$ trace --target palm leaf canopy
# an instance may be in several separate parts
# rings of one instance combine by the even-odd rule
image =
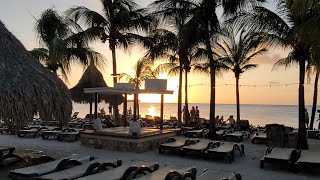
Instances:
[[[0,20],[0,103],[0,118],[5,119],[12,119],[18,128],[26,125],[29,120],[32,120],[35,111],[38,111],[40,115],[43,119],[51,119],[53,117],[61,122],[66,122],[70,117],[72,110],[72,105],[70,93],[64,83],[54,74],[48,70],[34,58],[32,56],[24,47],[19,40],[14,37],[6,28],[4,24]]]
[[[70,90],[73,101],[79,103],[90,103],[94,102],[94,96],[95,95],[91,94],[84,93],[84,88],[106,87],[108,87],[101,73],[93,63],[91,63],[85,71],[83,75],[77,84],[72,88]],[[121,104],[124,100],[123,96],[119,95],[99,94],[98,97],[98,102],[104,101],[110,103],[115,102],[113,101],[117,98],[121,100],[116,101]]]

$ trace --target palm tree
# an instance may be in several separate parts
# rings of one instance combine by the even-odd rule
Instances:
[[[320,70],[320,56],[319,52],[320,48],[319,46],[316,46],[311,49],[311,62],[307,69],[308,75],[309,78],[310,76],[310,74],[314,72],[316,75],[315,74],[314,87],[313,102],[311,116],[310,126],[310,130],[314,129],[313,128],[315,117],[317,103],[318,91],[318,85]]]
[[[231,28],[227,28],[221,38],[217,43],[216,52],[218,55],[221,62],[226,65],[228,69],[234,73],[236,81],[236,92],[237,114],[237,122],[239,122],[241,118],[240,117],[240,104],[239,85],[239,81],[241,74],[247,71],[258,67],[258,64],[250,64],[251,60],[257,56],[263,54],[267,52],[266,46],[263,43],[261,38],[256,36],[256,34],[251,32],[246,32],[242,30],[236,34]]]
[[[85,38],[83,38],[83,33],[81,27],[67,18],[63,18],[62,16],[58,15],[56,11],[52,9],[48,9],[42,13],[40,19],[37,20],[36,29],[37,33],[40,43],[43,47],[33,49],[30,51],[33,56],[41,62],[49,69],[54,73],[57,74],[57,70],[60,69],[63,77],[67,80],[67,75],[70,70],[70,60],[76,60],[86,67],[90,61],[97,63],[101,63],[104,59],[102,55],[97,52],[93,51],[88,45]],[[72,32],[74,28],[77,32]]]
[[[88,27],[87,32],[91,35],[92,39],[99,38],[102,42],[106,42],[108,39],[109,47],[112,53],[113,79],[113,83],[117,83],[117,75],[116,47],[122,47],[126,49],[134,42],[133,40],[136,35],[130,32],[148,29],[151,21],[152,20],[151,16],[146,16],[146,9],[138,9],[138,4],[131,0],[100,0],[103,8],[103,14],[99,14],[99,13],[82,6],[71,8],[66,12],[68,16],[73,18],[76,22],[82,20]],[[115,113],[115,117],[118,117],[118,108],[116,104],[114,106]],[[115,124],[119,125],[120,121],[117,119]]]
[[[319,29],[320,31],[320,5],[318,0],[278,0],[277,6],[279,9],[280,13],[273,12],[265,7],[256,7],[251,13],[244,13],[240,21],[236,24],[242,26],[245,24],[249,27],[261,32],[260,34],[274,46],[280,46],[292,49],[292,52],[285,58],[279,61],[277,64],[286,66],[295,63],[299,64],[299,124],[297,148],[302,149],[308,149],[308,145],[306,136],[305,115],[305,107],[304,88],[306,67],[306,63],[311,61],[310,52],[312,45],[319,44],[320,40]]]
[[[147,79],[157,78],[156,77],[150,66],[152,66],[151,65],[149,61],[145,59],[139,59],[133,68],[134,72],[134,77],[131,76],[127,73],[120,73],[119,77],[119,81],[123,78],[127,80],[127,82],[135,84],[135,88],[139,90],[143,82]],[[136,105],[135,105],[138,111],[137,113],[139,117],[139,106],[138,101],[139,103],[138,96],[137,94],[136,96]]]
[[[169,30],[160,28],[151,32],[150,38],[153,39],[153,46],[149,47],[148,56],[152,59],[162,58],[163,57],[170,62],[174,62],[170,60],[178,60],[179,64],[179,76],[178,99],[178,124],[180,127],[182,123],[181,116],[182,92],[182,75],[184,68],[188,71],[188,64],[190,61],[188,58],[188,52],[190,49],[191,44],[189,40],[190,35],[186,25],[191,15],[191,10],[193,7],[193,3],[188,0],[155,0],[150,6],[151,8],[156,9],[155,13],[164,25],[172,28]],[[188,102],[186,97],[185,102],[185,106],[187,112],[188,109]]]
[[[214,137],[215,117],[215,108],[216,74],[220,74],[221,66],[219,62],[216,62],[215,55],[213,51],[213,45],[215,41],[215,35],[219,32],[220,28],[218,17],[215,10],[219,7],[223,7],[223,14],[225,18],[231,17],[237,14],[240,10],[249,9],[266,1],[264,0],[236,0],[238,1],[230,0],[214,0],[216,1],[208,0],[202,0],[195,4],[194,15],[191,21],[191,26],[193,29],[192,31],[198,34],[198,41],[202,42],[204,47],[205,47],[204,51],[207,57],[209,67],[203,64],[197,68],[198,70],[203,71],[209,70],[210,76],[210,84],[211,88],[210,93],[210,132]]]

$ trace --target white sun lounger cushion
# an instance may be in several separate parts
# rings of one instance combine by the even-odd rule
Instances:
[[[41,175],[54,171],[58,164],[64,159],[76,160],[82,163],[90,161],[91,156],[85,156],[77,154],[75,154],[68,157],[53,161],[46,163],[28,167],[24,168],[17,169],[10,171],[10,174],[29,175]]]
[[[226,135],[231,136],[241,137],[245,134],[242,132],[237,131],[235,132],[226,134]]]
[[[234,144],[230,143],[226,143],[222,144],[218,147],[210,149],[208,149],[208,152],[212,152],[223,153],[232,152],[234,149]]]
[[[77,180],[107,180],[105,179],[112,180],[118,180],[122,177],[123,173],[130,167],[133,166],[141,167],[139,166],[153,167],[155,163],[151,162],[141,161],[134,161],[132,162],[131,162],[124,164],[121,166],[114,169],[109,170],[101,173],[99,173],[92,175],[80,178]]]
[[[210,142],[216,143],[213,141],[205,140],[201,140],[201,141],[195,144],[190,145],[182,147],[182,149],[187,150],[199,150],[199,151],[207,149],[209,141]]]
[[[298,158],[298,162],[305,163],[316,163],[320,164],[320,152],[316,152],[305,150],[301,150],[301,154],[299,160]]]
[[[233,172],[217,170],[209,170],[205,172],[196,179],[199,180],[220,180],[224,178],[228,179],[229,180],[236,180],[236,177],[234,173]]]
[[[273,159],[286,160],[290,160],[291,151],[292,151],[291,149],[287,148],[273,148],[271,152],[264,157],[266,158]]]
[[[177,139],[176,141],[168,143],[161,144],[161,146],[172,147],[180,147],[184,145],[186,140],[188,139]]]
[[[169,172],[174,171],[175,171],[181,174],[182,175],[186,172],[190,172],[193,167],[188,167],[172,165],[166,165],[168,166],[162,167],[156,171],[153,172],[147,175],[137,178],[135,179],[142,180],[156,180],[165,179],[166,176]]]
[[[117,159],[103,158],[98,158],[91,161],[85,163],[81,165],[75,166],[75,167],[60,171],[52,173],[39,177],[39,179],[44,180],[60,180],[62,179],[69,180],[81,177],[86,171],[88,167],[92,164],[96,162],[102,163],[109,162],[117,164]]]

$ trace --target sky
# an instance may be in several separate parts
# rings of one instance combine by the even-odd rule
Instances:
[[[288,52],[282,49],[277,48],[271,50],[265,55],[256,58],[252,61],[260,66],[253,70],[243,73],[240,79],[240,103],[245,104],[298,104],[298,84],[289,85],[298,82],[298,70],[297,66],[287,69],[272,70],[273,64],[278,60],[286,56]],[[29,51],[33,48],[39,47],[39,41],[36,36],[34,28],[36,22],[35,18],[39,18],[41,13],[48,8],[55,8],[60,15],[69,8],[76,6],[84,6],[97,12],[101,12],[100,0],[14,0],[6,1],[2,0],[0,7],[0,19],[6,26],[24,45]],[[194,103],[208,103],[210,98],[209,76],[205,74],[200,74],[191,72],[189,76],[189,102]],[[235,95],[235,80],[234,76],[230,71],[217,78],[216,97],[216,102],[222,104],[235,104],[236,100]],[[143,56],[146,50],[138,45],[136,45],[127,50],[117,49],[117,71],[132,74],[132,69],[137,60]],[[104,55],[107,60],[104,67],[100,68],[108,85],[112,87],[112,68],[111,53],[107,45],[100,42],[96,42],[91,44],[94,49]],[[71,72],[68,77],[69,81],[65,83],[70,88],[77,84],[85,69],[76,63],[73,63]],[[178,77],[167,77],[164,73],[159,78],[168,78],[168,89],[174,90],[174,95],[165,95],[165,102],[177,102]],[[160,102],[160,95],[140,95],[141,102]],[[313,85],[305,85],[306,100],[306,104],[312,104]],[[145,6],[153,0],[138,0],[135,2]],[[274,5],[270,4],[267,6],[274,9]],[[313,75],[310,82],[313,83]]]

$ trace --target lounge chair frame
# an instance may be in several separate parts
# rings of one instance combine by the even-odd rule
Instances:
[[[291,149],[290,158],[287,160],[282,159],[270,158],[266,157],[266,155],[270,154],[272,152],[273,148],[274,147],[267,147],[265,153],[264,157],[260,159],[260,168],[264,168],[264,164],[267,163],[272,163],[270,164],[277,163],[281,163],[286,164],[289,170],[294,170],[295,168],[295,163],[298,157],[298,151],[295,149]]]
[[[203,154],[203,158],[208,160],[211,155],[221,155],[223,156],[225,161],[231,163],[234,161],[235,153],[235,151],[239,150],[240,156],[243,156],[245,154],[244,149],[244,145],[242,144],[239,145],[235,143],[234,145],[233,143],[233,148],[229,151],[220,152],[214,151],[214,149],[224,145],[225,143],[218,142],[216,143],[209,143],[208,146],[208,150]]]
[[[18,137],[30,137],[35,138],[39,135],[42,130],[49,130],[48,128],[44,127],[31,127],[29,128],[24,128],[23,130],[19,130],[17,131]],[[37,130],[35,131],[31,131],[32,129]]]
[[[167,146],[163,144],[160,145],[158,151],[159,149],[159,154],[162,154],[166,152],[164,151],[175,151],[180,153],[181,151],[181,147],[189,145],[194,144],[200,141],[201,140],[187,139],[186,139],[183,145],[178,147],[172,146]],[[176,140],[175,138],[171,137],[170,137],[165,144],[168,143],[175,142]]]

